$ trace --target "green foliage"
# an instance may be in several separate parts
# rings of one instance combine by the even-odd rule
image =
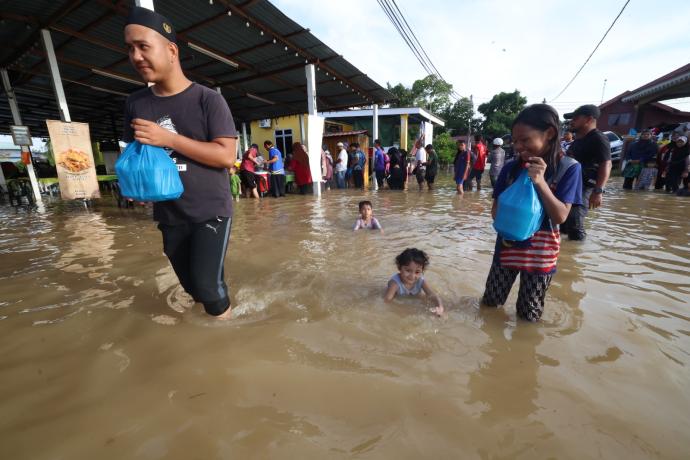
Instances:
[[[519,90],[509,93],[502,92],[494,96],[489,102],[479,105],[478,111],[484,115],[484,121],[482,124],[482,130],[485,136],[490,137],[499,137],[510,132],[512,122],[525,105],[527,101],[526,97],[521,96]]]
[[[441,131],[448,131],[452,136],[466,135],[469,122],[472,132],[476,132],[480,130],[481,126],[481,120],[474,117],[473,105],[469,98],[463,96],[453,104],[444,112],[439,115],[446,121],[445,128],[441,128]]]
[[[395,96],[397,100],[391,103],[391,107],[409,107],[414,106],[415,97],[414,96],[411,89],[407,88],[399,82],[396,86],[391,86],[390,83],[387,83],[387,89]]]
[[[430,111],[435,114],[439,115],[445,112],[452,104],[450,96],[453,88],[452,85],[445,82],[434,75],[430,75],[420,80],[416,80],[410,89],[400,84],[392,86],[388,82],[387,86],[388,90],[396,96],[397,100],[390,105],[393,107],[420,107]]]
[[[440,163],[444,163],[446,164],[451,163],[454,159],[455,154],[457,150],[456,142],[452,139],[450,133],[444,132],[434,137],[432,145],[434,146],[434,148],[438,155]]]

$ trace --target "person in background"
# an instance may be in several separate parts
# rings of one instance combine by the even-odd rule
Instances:
[[[560,144],[561,148],[562,151],[567,154],[568,150],[572,144],[574,140],[573,133],[570,131],[566,131]]]
[[[474,139],[475,143],[472,147],[472,152],[471,156],[474,161],[472,163],[472,168],[466,184],[467,188],[471,191],[473,187],[472,181],[476,179],[477,187],[477,191],[481,191],[481,181],[483,173],[484,172],[487,159],[487,152],[486,147],[483,142],[483,139],[481,135],[475,135]]]
[[[558,135],[560,126],[559,116],[554,108],[546,104],[534,104],[523,109],[511,125],[517,158],[507,163],[500,174],[493,191],[492,216],[495,220],[499,208],[501,195],[517,178],[525,167],[544,208],[544,217],[539,230],[525,241],[508,241],[498,234],[491,267],[486,282],[481,304],[493,307],[504,305],[516,278],[520,274],[520,283],[516,306],[518,317],[533,322],[539,321],[543,313],[546,294],[556,270],[561,240],[558,226],[567,218],[571,207],[582,202],[582,181],[581,166],[577,161],[562,154]]]
[[[312,180],[311,171],[309,163],[309,158],[304,145],[296,141],[293,145],[293,156],[290,167],[295,173],[295,181],[299,189],[299,193],[303,195],[308,193],[313,181]]]
[[[491,182],[492,187],[494,187],[497,179],[500,172],[503,167],[505,160],[505,151],[502,149],[503,141],[501,138],[495,138],[492,142],[493,147],[489,154],[490,169],[489,174]]]
[[[153,208],[153,216],[161,233],[164,251],[182,287],[197,302],[202,304],[207,314],[224,320],[231,316],[231,302],[224,274],[225,258],[229,243],[233,212],[228,170],[236,161],[237,133],[231,112],[225,99],[218,92],[189,80],[183,72],[175,32],[168,18],[145,8],[132,6],[124,25],[124,40],[130,62],[143,81],[151,84],[129,95],[125,102],[123,140],[128,143],[136,140],[143,144],[165,147],[176,164],[185,190],[180,199],[155,202]]]
[[[322,177],[325,184],[325,189],[328,190],[332,189],[333,175],[333,159],[331,154],[326,145],[322,145],[321,157]]]
[[[690,147],[688,144],[688,138],[685,136],[678,136],[673,149],[666,169],[665,180],[665,185],[667,193],[676,193],[679,189],[681,180],[688,177],[688,162],[690,155]]]
[[[360,148],[360,144],[355,142],[351,144],[351,148],[354,152],[355,156],[355,161],[353,167],[353,177],[354,187],[360,189],[364,189],[364,169],[366,158],[364,154]]]
[[[561,230],[568,234],[569,240],[583,241],[586,237],[584,225],[588,210],[600,207],[603,200],[604,188],[609,178],[611,167],[611,155],[609,139],[597,127],[597,120],[600,115],[599,107],[592,105],[583,105],[572,112],[564,115],[565,119],[570,119],[570,129],[576,134],[576,138],[568,150],[568,155],[574,158],[581,164],[582,174],[582,205],[572,205],[568,218],[561,226]]]
[[[660,190],[664,188],[666,168],[677,139],[681,134],[675,131],[671,133],[670,141],[661,147],[658,152],[656,160],[657,174],[656,180],[654,186],[654,190]]]
[[[456,185],[457,194],[462,195],[464,194],[464,182],[467,178],[469,174],[471,164],[470,161],[470,155],[467,150],[465,141],[459,140],[457,143],[457,150],[454,161],[454,178]]]
[[[386,176],[385,169],[385,157],[384,152],[379,139],[374,140],[374,170],[376,179],[379,189],[383,188],[385,176]]]
[[[283,158],[282,154],[278,148],[277,149],[269,139],[264,142],[264,147],[268,152],[269,156],[269,160],[265,161],[265,165],[269,168],[270,174],[270,189],[274,198],[285,197],[286,182]]]
[[[439,164],[438,156],[433,147],[432,144],[428,144],[425,148],[427,155],[426,169],[425,178],[427,185],[429,191],[433,190],[435,179],[438,172],[438,162]]]
[[[406,167],[402,153],[395,147],[391,147],[388,152],[390,159],[391,168],[390,169],[390,173],[387,178],[388,183],[390,190],[404,190],[405,184],[405,180],[407,175],[406,171]]]
[[[420,192],[423,188],[423,186],[425,179],[426,173],[427,157],[427,153],[423,147],[424,135],[421,135],[415,143],[413,148],[410,153],[414,154],[415,160],[415,173],[418,185]]]
[[[652,134],[650,130],[646,129],[641,132],[640,139],[632,144],[629,149],[626,156],[627,162],[626,166],[623,172],[624,181],[623,188],[629,190],[633,189],[633,182],[639,177],[642,170],[648,162],[655,162],[658,151],[657,143],[652,138]]]
[[[373,215],[373,207],[371,202],[367,200],[359,201],[358,207],[360,216],[354,224],[353,231],[364,229],[378,230],[383,233],[382,227],[377,219]]]
[[[348,160],[348,155],[344,145],[341,141],[337,143],[338,154],[337,158],[335,162],[335,170],[336,184],[338,189],[342,189],[346,188],[346,175]]]
[[[237,168],[234,164],[229,168],[230,180],[230,187],[232,196],[234,201],[239,201],[240,196],[241,192],[241,181],[237,173]]]
[[[248,150],[243,154],[240,166],[240,177],[243,189],[246,197],[259,198],[255,174],[257,162],[256,158],[258,150],[258,146],[256,144],[252,144]]]
[[[348,145],[346,150],[348,157],[348,163],[347,161],[348,168],[346,172],[346,183],[348,188],[354,185],[353,175],[354,167],[356,163],[356,158],[355,151],[352,147],[352,145]]]

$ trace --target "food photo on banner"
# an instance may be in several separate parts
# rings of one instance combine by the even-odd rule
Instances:
[[[88,123],[65,122],[54,120],[47,120],[49,135],[53,148],[61,195],[63,199],[89,199],[100,198],[100,194],[89,132],[89,127]]]

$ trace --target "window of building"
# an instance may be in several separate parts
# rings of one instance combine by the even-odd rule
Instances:
[[[283,153],[284,157],[293,153],[293,138],[292,129],[285,129],[283,130],[275,130],[276,147]]]
[[[629,113],[624,113],[620,115],[619,124],[622,125],[626,125],[630,124],[631,114]]]

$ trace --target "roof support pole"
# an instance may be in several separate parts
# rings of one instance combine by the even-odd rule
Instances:
[[[307,83],[308,109],[308,115],[317,115],[316,87],[315,68],[313,64],[309,64],[305,66],[305,68]]]
[[[64,91],[56,57],[50,32],[48,29],[41,29],[41,36],[46,52],[46,57],[48,61],[51,80],[55,94],[56,100],[58,107],[60,118],[63,122],[71,122],[69,110]]]
[[[245,152],[249,149],[247,133],[246,126],[246,122],[242,122],[242,135],[243,147],[243,151]]]
[[[305,66],[307,93],[307,105],[308,109],[307,124],[307,142],[306,142],[312,179],[313,196],[321,196],[322,179],[321,159],[324,119],[318,116],[317,111],[317,100],[316,85],[315,68],[314,64],[308,64]]]
[[[379,137],[378,113],[378,104],[373,104],[373,120],[372,131],[373,141],[375,142]],[[374,170],[373,186],[375,191],[379,189],[378,182],[375,176],[375,172]]]
[[[7,70],[3,68],[0,71],[5,92],[7,96],[14,123],[16,125],[22,125],[22,121],[14,91],[11,86]],[[35,201],[40,207],[42,204],[42,199],[40,193],[38,182],[36,176],[31,159],[31,155],[29,153],[29,164],[26,165]],[[21,152],[29,152],[29,146],[21,146]],[[5,179],[0,167],[0,179],[2,180],[2,184],[5,184]]]
[[[401,114],[400,117],[400,148],[407,151],[408,147],[408,130],[409,114]]]

